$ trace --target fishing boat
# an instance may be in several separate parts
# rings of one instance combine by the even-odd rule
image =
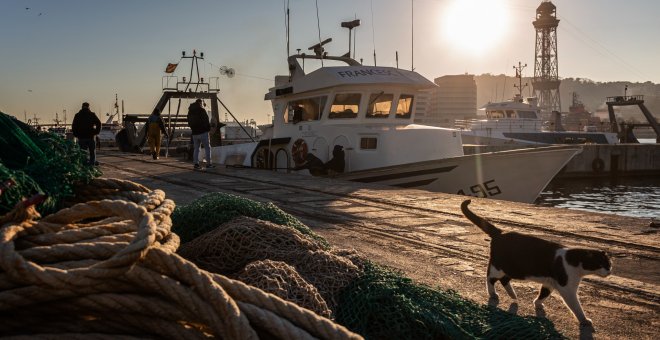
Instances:
[[[583,131],[563,131],[560,118],[556,116],[553,123],[549,123],[540,118],[541,109],[537,105],[536,98],[530,97],[523,99],[520,95],[516,95],[512,100],[501,102],[488,103],[481,108],[485,113],[485,119],[457,120],[455,127],[460,129],[465,144],[488,145],[515,144],[520,145],[579,144],[618,144],[618,138],[617,133],[597,131],[594,126],[585,126]],[[560,115],[556,111],[554,116]]]
[[[102,123],[101,130],[98,136],[99,143],[103,146],[112,147],[116,146],[116,136],[118,132],[122,129],[121,125],[116,121],[112,120],[114,116],[110,116],[105,123]]]
[[[460,130],[414,124],[416,103],[423,92],[437,85],[415,72],[392,67],[364,66],[348,56],[328,56],[318,44],[309,48],[316,53],[308,55],[299,53],[288,57],[290,75],[275,77],[275,84],[264,97],[271,101],[274,113],[272,124],[266,126],[260,140],[253,142],[212,147],[213,161],[222,164],[265,169],[363,182],[522,202],[533,202],[541,191],[572,157],[582,149],[574,146],[550,147],[467,155],[463,154],[463,143]],[[342,66],[323,66],[307,74],[299,63],[307,59],[340,62]]]
[[[595,125],[589,123],[591,114],[585,111],[583,106],[577,99],[577,94],[573,94],[573,104],[567,117],[582,120],[588,123],[582,127],[582,131],[566,130],[562,123],[562,113],[553,111],[552,121],[545,121],[542,117],[542,110],[535,97],[523,98],[522,93],[523,89],[527,84],[522,84],[522,66],[514,67],[519,84],[513,84],[520,91],[510,100],[499,102],[489,102],[480,109],[483,113],[484,118],[455,121],[455,127],[460,130],[464,143],[470,145],[518,145],[522,146],[560,144],[617,144],[619,140],[616,132],[599,131]]]

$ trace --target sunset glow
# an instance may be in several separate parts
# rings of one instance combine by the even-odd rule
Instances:
[[[481,53],[494,46],[504,37],[509,25],[509,14],[505,7],[504,0],[455,0],[443,10],[441,17],[441,29],[444,39],[454,47],[472,53]]]

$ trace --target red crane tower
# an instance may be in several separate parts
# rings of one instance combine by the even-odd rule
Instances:
[[[561,112],[561,105],[559,89],[560,83],[558,76],[558,67],[557,38],[556,31],[559,21],[556,17],[556,6],[550,1],[543,1],[536,10],[536,19],[533,23],[536,33],[534,76],[532,83],[533,90],[538,98],[539,105],[542,109],[543,113],[549,114],[553,111]]]

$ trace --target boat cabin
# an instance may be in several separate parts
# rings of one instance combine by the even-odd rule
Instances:
[[[291,76],[276,76],[276,85],[266,94],[265,99],[273,101],[275,117],[274,124],[294,124],[319,121],[335,124],[375,123],[408,124],[412,123],[416,94],[422,89],[429,88],[435,85],[415,72],[388,67],[364,66],[356,63],[350,58],[337,57],[333,59],[347,62],[349,66],[323,67],[305,75],[296,58],[314,58],[315,56],[296,55],[289,58],[289,62],[293,71]]]
[[[493,103],[488,103],[481,108],[485,111],[486,118],[491,119],[496,119],[505,118],[509,119],[513,118],[532,119],[540,119],[540,109],[537,105],[537,99],[534,97],[528,97],[523,100],[520,96],[516,95],[513,100],[505,102]]]
[[[251,152],[247,145],[232,150],[226,149],[218,154],[219,159],[229,159],[244,165],[299,171],[310,163],[310,159],[319,164],[325,164],[342,154],[346,172],[463,155],[460,133],[455,130],[414,124],[413,120],[418,99],[424,95],[423,90],[437,86],[416,72],[390,67],[364,66],[347,57],[336,57],[298,54],[289,58],[291,76],[276,76],[274,85],[264,97],[271,102],[274,115],[272,125],[265,128],[260,140]],[[324,66],[305,74],[298,59],[321,59],[326,63],[333,60],[343,62],[349,66]]]

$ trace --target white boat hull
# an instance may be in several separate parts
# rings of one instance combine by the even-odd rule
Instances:
[[[533,203],[539,194],[554,177],[570,160],[573,156],[581,152],[581,147],[547,147],[543,148],[525,149],[463,156],[415,163],[348,173],[335,176],[337,178],[361,182],[376,183],[400,187],[423,189],[431,191],[529,203]],[[523,168],[525,171],[516,171]]]
[[[571,131],[567,132],[537,131],[507,131],[485,130],[461,130],[462,139],[464,144],[485,145],[540,145],[563,144],[618,144],[617,133],[601,132],[575,132]]]
[[[420,189],[431,191],[529,203],[533,203],[539,194],[562,168],[568,163],[573,156],[581,152],[581,148],[577,146],[557,146],[486,153],[446,158],[363,170],[334,175],[333,178],[366,183],[375,183],[399,187]],[[257,143],[236,144],[213,148],[213,160],[221,164],[248,167],[258,167],[253,162],[253,156]],[[310,174],[306,169],[296,173]],[[279,168],[288,172],[294,171],[289,168]]]

